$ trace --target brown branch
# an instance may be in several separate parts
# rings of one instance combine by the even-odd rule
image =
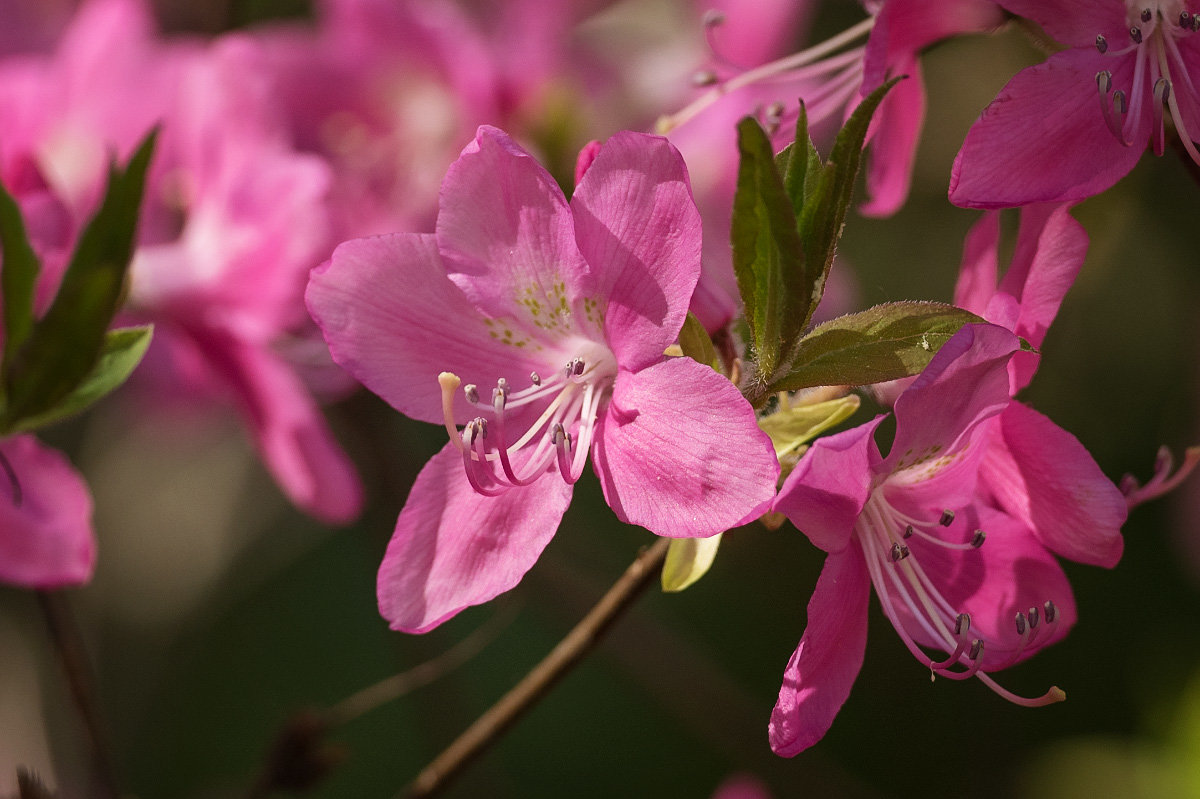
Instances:
[[[513,688],[479,718],[425,768],[408,787],[405,795],[409,797],[428,797],[444,789],[452,778],[499,737],[597,644],[605,632],[659,574],[671,540],[662,537],[649,548],[645,549],[581,622],[577,624],[557,646]]]
[[[106,733],[97,701],[84,645],[66,596],[56,591],[36,591],[54,647],[64,671],[71,693],[90,742],[92,752],[94,789],[98,795],[115,799],[121,796]]]

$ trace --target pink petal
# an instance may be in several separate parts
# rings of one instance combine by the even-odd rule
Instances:
[[[1073,284],[1087,254],[1088,238],[1086,231],[1069,213],[1069,205],[1042,204],[1023,207],[1017,243],[1012,262],[1000,285],[999,290],[1017,299],[1020,307],[1018,320],[1011,329],[1035,346],[1040,348],[1066,294]],[[1028,385],[1037,367],[1039,358],[1036,354],[1023,352],[1015,355],[1010,366],[1013,393]]]
[[[1104,123],[1095,75],[1105,68],[1113,73],[1114,87],[1129,86],[1132,80],[1132,58],[1107,58],[1092,50],[1058,52],[1042,64],[1022,70],[1001,91],[970,130],[953,166],[949,195],[954,204],[968,207],[995,208],[1033,203],[1083,200],[1110,187],[1134,166],[1145,147],[1148,136],[1148,118],[1137,120],[1130,148],[1122,145]]]
[[[908,72],[909,68],[901,65],[913,60],[923,50],[940,40],[960,34],[985,31],[998,27],[1004,23],[1004,15],[992,0],[887,0],[879,11],[864,54],[864,70],[863,93],[867,94],[890,77]]]
[[[1000,232],[1000,212],[988,211],[970,229],[964,242],[962,261],[954,292],[954,304],[978,315],[984,314],[991,299],[997,291],[998,273],[998,251]],[[1007,326],[1004,320],[988,318],[991,323]]]
[[[566,199],[550,174],[504,132],[485,124],[447,172],[440,193],[436,236],[447,274],[481,311],[492,317],[514,316],[529,332],[547,328],[580,297],[588,268],[576,247],[574,229]]]
[[[681,328],[701,268],[701,225],[682,157],[665,138],[621,131],[604,144],[578,186],[571,202],[579,248],[591,269],[585,292],[602,303],[607,298],[603,329],[610,347],[623,367],[635,371],[657,361]]]
[[[281,488],[297,506],[316,517],[330,523],[343,524],[353,520],[362,508],[362,489],[355,468],[334,438],[319,408],[290,367],[265,347],[232,339],[222,334],[209,332],[197,336],[197,343],[212,366],[233,390],[241,413],[252,434],[264,462]]]
[[[90,580],[94,566],[96,545],[91,523],[92,500],[86,483],[62,454],[39,443],[32,435],[19,435],[0,442],[0,451],[14,473],[16,484],[4,473],[0,473],[0,580],[27,588],[50,589],[86,583]]]
[[[945,507],[951,507],[951,493],[972,492],[969,485],[954,486],[973,475],[973,464],[981,454],[979,447],[968,447],[977,426],[1001,412],[1010,402],[1007,366],[1010,357],[1018,348],[1018,341],[1010,331],[996,325],[966,325],[946,342],[914,383],[897,398],[895,405],[896,434],[891,451],[880,470],[898,475],[891,480],[904,483],[912,491],[918,483],[927,483],[929,490],[946,494]]]
[[[1112,567],[1119,561],[1124,547],[1120,529],[1126,518],[1127,509],[1124,497],[1114,484],[1106,478],[1090,455],[1076,438],[1039,413],[1014,401],[1000,417],[1001,436],[996,438],[983,463],[981,476],[1006,511],[1030,527],[1045,546],[1062,557],[1089,564]]]
[[[421,471],[401,512],[378,574],[378,598],[380,611],[393,629],[416,633],[429,631],[469,606],[481,604],[514,587],[532,566],[554,534],[571,497],[571,487],[551,473],[527,486],[507,491],[495,498],[476,494],[465,477],[462,454],[449,442]]]
[[[1112,0],[1101,2],[1094,0],[995,0],[999,5],[1016,15],[1036,21],[1051,36],[1063,44],[1078,47],[1094,47],[1096,34],[1102,34],[1109,38],[1110,43],[1123,42],[1128,39],[1128,27],[1126,19],[1126,4]]]
[[[410,418],[440,424],[443,420],[438,373],[445,371],[458,373],[464,382],[490,386],[501,376],[514,380],[546,367],[542,360],[531,358],[517,336],[504,338],[505,322],[488,325],[464,295],[445,275],[433,235],[396,234],[350,241],[338,246],[329,262],[313,270],[306,297],[310,312],[322,330],[335,361],[371,390]],[[461,423],[477,414],[459,396],[457,416]]]
[[[600,425],[593,450],[593,463],[608,502],[621,521],[642,526],[659,535],[675,537],[702,537],[719,533],[765,512],[774,495],[779,469],[770,440],[757,426],[753,409],[727,379],[708,367],[687,358],[675,358],[636,373],[622,371],[617,378],[611,400]]]
[[[853,546],[840,553],[829,555],[808,605],[807,625],[799,644],[786,667],[777,703],[772,713],[769,729],[771,749],[779,755],[791,757],[813,745],[825,735],[848,696],[862,664],[865,651],[870,581],[860,548]]]
[[[856,522],[872,489],[873,467],[880,457],[872,434],[885,417],[880,415],[870,422],[843,432],[817,439],[784,482],[771,510],[782,513],[821,550],[833,553],[842,552],[850,543]]]
[[[867,216],[886,217],[896,212],[906,201],[910,187],[917,146],[924,119],[926,103],[920,63],[914,59],[903,66],[903,72],[909,76],[892,88],[878,110],[877,127],[872,133],[866,182],[869,200],[860,206],[860,212]]]

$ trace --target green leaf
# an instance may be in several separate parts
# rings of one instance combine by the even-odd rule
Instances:
[[[807,200],[817,188],[823,167],[823,163],[819,153],[809,137],[807,123],[806,105],[800,100],[794,142],[786,146],[776,158],[776,166],[783,178],[785,189],[798,219]],[[804,157],[798,157],[801,149],[804,153]]]
[[[663,592],[679,592],[693,584],[707,573],[713,563],[723,534],[719,534],[706,538],[689,538],[673,539],[670,543],[661,574],[661,584]]]
[[[795,390],[820,385],[865,385],[911,376],[919,373],[947,340],[965,324],[984,322],[980,317],[957,307],[940,303],[910,301],[885,304],[829,321],[815,328],[799,342],[789,372],[770,386],[769,391]]]
[[[823,295],[825,283],[835,255],[861,162],[863,145],[873,115],[883,98],[900,78],[885,83],[869,95],[858,105],[836,137],[829,159],[815,177],[810,169],[806,180],[804,205],[798,216],[798,227],[804,250],[804,261],[812,275],[809,308],[814,310]]]
[[[808,311],[799,290],[804,285],[802,251],[796,227],[794,211],[775,163],[772,147],[766,134],[755,119],[747,116],[738,123],[739,166],[731,229],[734,268],[743,302],[760,375],[769,380],[780,363],[780,355],[792,345],[802,332]]]
[[[858,395],[850,394],[839,398],[808,404],[799,404],[783,408],[759,419],[759,426],[770,437],[777,456],[780,460],[793,453],[802,445],[850,417],[861,406]]]
[[[0,363],[0,375],[4,371],[14,352],[23,344],[33,325],[33,303],[36,280],[41,266],[30,244],[19,208],[14,198],[0,184],[0,251],[3,261],[3,268],[0,272],[0,290],[3,294],[4,342],[3,359]]]
[[[683,354],[702,364],[707,365],[718,371],[720,366],[713,343],[708,333],[693,313],[688,312],[683,326],[678,337],[679,344]]]
[[[107,190],[98,211],[82,232],[54,301],[44,317],[34,324],[27,340],[15,354],[4,376],[9,399],[2,425],[6,430],[16,427],[23,418],[40,416],[59,405],[92,371],[104,345],[105,335],[122,297],[127,269],[131,258],[146,170],[152,153],[156,133],[151,133],[135,152],[126,170],[110,167]]]
[[[148,325],[115,329],[107,333],[98,359],[93,370],[70,394],[54,407],[34,416],[28,416],[20,420],[11,432],[24,432],[48,425],[80,412],[123,384],[144,356],[152,337],[153,327]]]

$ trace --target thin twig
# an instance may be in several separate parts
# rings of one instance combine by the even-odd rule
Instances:
[[[117,799],[121,796],[105,729],[99,709],[84,645],[66,596],[58,591],[36,591],[39,601],[55,649],[67,679],[73,698],[91,745],[95,789],[100,796]]]
[[[581,622],[577,624],[557,646],[513,688],[479,718],[425,768],[408,787],[404,795],[410,797],[428,797],[442,790],[459,771],[488,747],[596,645],[604,633],[660,572],[670,541],[664,538],[645,549]]]

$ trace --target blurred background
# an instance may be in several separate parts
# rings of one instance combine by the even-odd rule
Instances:
[[[316,797],[392,797],[437,753],[550,650],[650,541],[649,533],[617,524],[591,475],[585,477],[554,541],[517,590],[419,637],[390,632],[375,608],[375,572],[412,480],[446,438],[442,429],[409,421],[361,390],[328,406],[328,418],[367,486],[365,512],[355,524],[331,529],[286,502],[233,421],[211,414],[156,415],[128,424],[137,402],[120,392],[86,415],[43,435],[70,454],[93,488],[100,553],[94,582],[69,594],[90,652],[121,782],[131,796],[188,798],[249,796],[273,739],[298,710],[329,707],[368,685],[431,660],[485,627],[479,650],[425,686],[332,730],[328,739],[345,757],[309,795]],[[1172,496],[1135,510],[1125,528],[1126,556],[1112,572],[1067,562],[1081,618],[1066,640],[1000,676],[1005,687],[1031,696],[1059,684],[1069,701],[1033,711],[1008,704],[976,681],[931,683],[874,604],[866,660],[853,692],[824,741],[791,760],[772,755],[765,731],[784,667],[799,638],[823,555],[789,524],[773,533],[756,524],[727,534],[712,572],[682,594],[664,595],[653,586],[592,655],[453,784],[447,796],[710,796],[730,778],[747,775],[771,796],[962,796],[993,797],[1200,796],[1200,484],[1192,479]],[[1024,399],[1079,437],[1113,480],[1128,472],[1147,479],[1160,443],[1178,454],[1198,437],[1196,298],[1200,290],[1195,235],[1200,187],[1173,151],[1162,159],[1147,155],[1127,179],[1074,211],[1092,238],[1087,261],[1045,343],[1042,367]],[[908,205],[888,220],[849,216],[839,264],[861,305],[908,298],[950,300],[966,231],[979,216],[945,200],[950,165],[972,120],[1016,71],[1044,57],[1021,31],[944,42],[923,58],[930,107]],[[626,127],[650,130],[656,117],[687,102],[687,76],[707,58],[698,6],[657,0],[651,3],[591,4],[572,10],[563,48],[627,68],[585,80],[570,75],[505,113],[562,176],[582,143]],[[78,785],[88,761],[84,739],[31,594],[0,587],[0,796],[14,791],[16,766],[32,767],[53,786]],[[174,35],[308,24],[312,11],[304,1],[163,2],[156,7],[162,29]],[[862,18],[855,3],[822,3],[805,23],[804,41],[820,41]],[[485,22],[490,4],[463,0],[463,12]],[[465,137],[435,167],[438,180]]]

